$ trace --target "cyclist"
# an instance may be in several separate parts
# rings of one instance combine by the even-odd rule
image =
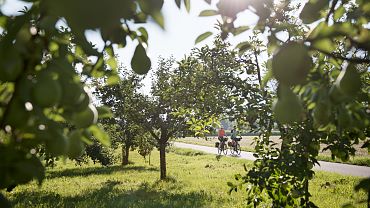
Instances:
[[[232,144],[235,148],[235,146],[237,142],[237,133],[238,133],[236,129],[236,127],[235,125],[231,131],[231,136]]]
[[[225,143],[227,139],[225,136],[226,136],[225,131],[223,127],[221,127],[221,128],[218,132],[218,138],[221,143],[219,144],[221,145],[225,144]]]

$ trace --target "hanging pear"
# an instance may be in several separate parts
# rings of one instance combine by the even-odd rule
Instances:
[[[350,97],[353,97],[360,91],[361,87],[361,79],[360,74],[354,66],[355,65],[350,64],[346,69],[342,70],[337,79],[335,83],[335,84],[341,92]]]
[[[280,85],[279,90],[279,98],[274,102],[273,107],[274,114],[276,119],[280,122],[284,124],[292,123],[294,122],[298,122],[302,120],[302,114],[303,110],[302,105],[299,99],[292,91],[289,87],[282,85]]]
[[[330,121],[330,107],[327,102],[325,102],[319,101],[316,105],[316,106],[313,110],[313,116],[315,124],[319,125],[319,126],[328,124]]]
[[[295,42],[291,42],[282,46],[273,57],[272,62],[272,72],[275,78],[281,83],[285,85],[294,85],[303,84],[306,80],[306,78],[313,64],[312,60],[309,54],[307,47],[302,43]]]

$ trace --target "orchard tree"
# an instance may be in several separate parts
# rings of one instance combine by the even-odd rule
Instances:
[[[167,175],[166,166],[166,148],[169,143],[169,139],[174,137],[187,128],[187,117],[175,114],[183,104],[185,94],[177,86],[178,82],[175,78],[177,74],[174,74],[174,59],[172,58],[166,59],[160,58],[157,70],[154,71],[152,87],[150,95],[141,95],[136,97],[132,103],[136,103],[136,105],[131,105],[132,110],[129,112],[136,111],[142,116],[137,116],[135,117],[141,124],[151,135],[154,139],[157,147],[160,153],[160,179],[165,179]]]
[[[100,121],[108,127],[105,129],[110,136],[113,143],[117,143],[122,145],[122,165],[127,165],[129,162],[129,155],[130,149],[133,149],[139,146],[140,138],[144,133],[142,128],[135,118],[139,112],[139,109],[135,110],[130,109],[132,105],[135,105],[133,101],[139,92],[138,91],[142,86],[141,82],[143,78],[133,74],[121,70],[120,75],[121,79],[117,85],[105,85],[97,84],[96,94],[100,102],[111,109],[114,115],[110,118],[103,119]]]
[[[179,66],[176,70],[176,77],[177,81],[176,89],[186,95],[182,97],[182,105],[178,113],[193,118],[188,121],[190,129],[196,132],[196,135],[203,135],[209,133],[211,127],[217,127],[216,123],[223,119],[235,120],[238,112],[244,111],[251,108],[245,101],[250,92],[256,90],[257,85],[250,80],[250,77],[246,77],[246,65],[243,60],[239,58],[237,51],[230,49],[230,44],[222,40],[219,35],[214,41],[212,46],[205,46],[199,49],[195,49],[186,57],[179,62]]]
[[[276,91],[277,98],[270,107],[282,135],[283,146],[279,149],[272,146],[268,141],[270,133],[269,128],[262,132],[260,141],[266,141],[255,146],[259,156],[255,163],[255,167],[244,177],[238,177],[239,184],[250,183],[255,185],[247,189],[248,195],[248,202],[256,206],[265,200],[264,193],[272,199],[272,205],[277,207],[284,206],[294,206],[311,207],[315,206],[309,199],[308,182],[313,176],[312,166],[316,163],[320,144],[326,144],[331,153],[333,158],[337,157],[343,160],[348,160],[349,156],[355,154],[354,144],[362,142],[364,148],[369,148],[369,127],[370,123],[369,114],[369,66],[370,62],[369,53],[370,32],[366,25],[369,21],[370,15],[368,8],[370,4],[366,1],[342,1],[338,0],[318,1],[311,0],[302,5],[293,1],[275,1],[269,0],[257,1],[220,0],[217,4],[217,10],[208,10],[201,12],[200,16],[221,15],[222,19],[221,26],[223,39],[231,33],[237,36],[240,30],[246,30],[250,29],[264,35],[267,45],[267,55],[269,59],[266,66],[269,70],[267,77],[271,74],[278,84]],[[243,25],[239,27],[234,27],[234,22],[239,19],[237,14],[246,11],[255,14],[258,18],[258,22],[254,25]],[[362,189],[370,193],[370,179],[365,179],[356,186],[356,190]],[[239,49],[244,50],[250,45],[248,40],[237,45]],[[230,184],[233,189],[237,190],[238,186]],[[370,194],[367,204],[370,206]]]

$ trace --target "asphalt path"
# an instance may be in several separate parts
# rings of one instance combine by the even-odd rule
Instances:
[[[348,175],[362,177],[370,177],[370,167],[353,165],[338,163],[327,162],[323,161],[319,161],[319,165],[315,165],[313,169],[316,171],[321,171],[332,172],[344,175]],[[175,147],[183,148],[187,148],[202,151],[208,153],[214,154],[218,154],[217,149],[218,148],[205,146],[191,144],[181,143],[179,142],[175,142],[173,143]],[[245,152],[243,150],[239,156],[233,156],[231,157],[236,157],[240,159],[245,159],[254,161],[256,158],[254,157],[252,152]],[[228,156],[231,156],[229,150],[228,152]]]

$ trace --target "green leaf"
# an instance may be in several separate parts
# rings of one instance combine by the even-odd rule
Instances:
[[[248,26],[239,26],[241,27],[234,28],[232,32],[233,35],[235,36],[240,34],[250,29],[250,27]]]
[[[115,57],[112,57],[108,59],[107,62],[107,63],[111,70],[116,71],[118,67],[118,65],[117,61]]]
[[[94,78],[99,78],[103,76],[104,76],[104,72],[102,72],[102,68],[104,64],[104,60],[103,57],[100,57],[95,64],[92,70],[91,76],[96,77]]]
[[[193,130],[195,131],[199,131],[202,130],[202,126],[195,126]]]
[[[181,0],[175,0],[175,2],[178,8],[180,9],[181,7]]]
[[[307,107],[308,110],[311,110],[315,108],[316,104],[317,103],[310,103]]]
[[[234,184],[231,182],[227,182],[227,185],[231,187],[234,187]]]
[[[5,28],[5,27],[7,23],[7,17],[5,16],[1,16],[0,19],[0,26],[1,28]]]
[[[139,43],[135,50],[133,57],[131,61],[131,66],[134,71],[138,74],[142,75],[147,73],[149,70],[151,66],[151,62],[148,56],[147,55],[145,50],[142,44]]]
[[[117,75],[110,75],[107,80],[107,85],[115,85],[119,83],[120,79],[121,78]],[[100,118],[100,115],[99,116]]]
[[[157,12],[153,12],[151,15],[154,21],[163,29],[165,28],[164,23],[164,19],[163,14],[159,11]]]
[[[366,50],[370,50],[370,30],[368,29],[362,29],[359,31],[359,35],[355,38],[356,40],[359,44],[358,45],[360,46],[357,46]]]
[[[55,42],[50,42],[49,47],[50,52],[55,52],[59,49],[59,45]],[[76,46],[75,52],[77,56],[78,54],[80,55],[84,54],[82,50],[79,46]]]
[[[147,30],[143,27],[141,27],[137,29],[139,30],[137,31],[140,31],[142,40],[146,43],[147,43],[148,39],[148,34]]]
[[[262,88],[263,88],[267,85],[268,81],[270,81],[273,77],[272,70],[271,67],[263,77],[262,79],[262,83],[260,84],[262,84]]]
[[[355,29],[352,24],[348,22],[340,23],[336,23],[330,26],[328,26],[326,22],[321,22],[309,35],[308,40],[322,39],[327,38],[331,38],[341,36],[355,36],[357,33],[356,27]]]
[[[114,115],[113,114],[110,108],[106,106],[99,106],[101,107],[96,107],[96,110],[97,108],[99,118],[110,118]]]
[[[88,129],[93,135],[96,139],[104,145],[106,146],[110,146],[110,139],[107,133],[98,126],[97,125],[93,125],[88,128]]]
[[[362,9],[365,13],[370,14],[370,2],[368,3],[363,4]]]
[[[306,3],[303,9],[300,14],[300,17],[304,24],[309,24],[316,21],[321,18],[321,11],[329,6],[329,0],[310,0],[310,1]]]
[[[252,46],[249,42],[245,41],[246,42],[242,42],[237,45],[236,48],[239,49],[239,54],[242,54],[246,52],[244,51],[246,51],[252,47]]]
[[[85,129],[82,131],[82,135],[81,140],[82,141],[86,144],[89,145],[91,145],[95,142],[91,141],[93,140],[93,136],[91,132],[89,130]]]
[[[321,39],[319,40],[314,42],[312,46],[317,49],[321,51],[323,51],[329,53],[333,52],[335,49],[335,43],[330,39]]]
[[[200,12],[199,16],[212,16],[220,14],[217,12],[219,11],[214,10],[204,10]]]
[[[188,13],[190,12],[190,0],[184,0],[185,7]]]
[[[333,17],[335,21],[336,21],[342,17],[346,11],[343,5],[342,5],[337,9],[335,11]]]
[[[213,32],[208,32],[210,31],[206,32],[200,35],[196,38],[195,43],[196,44],[204,40],[213,34],[211,33]]]

